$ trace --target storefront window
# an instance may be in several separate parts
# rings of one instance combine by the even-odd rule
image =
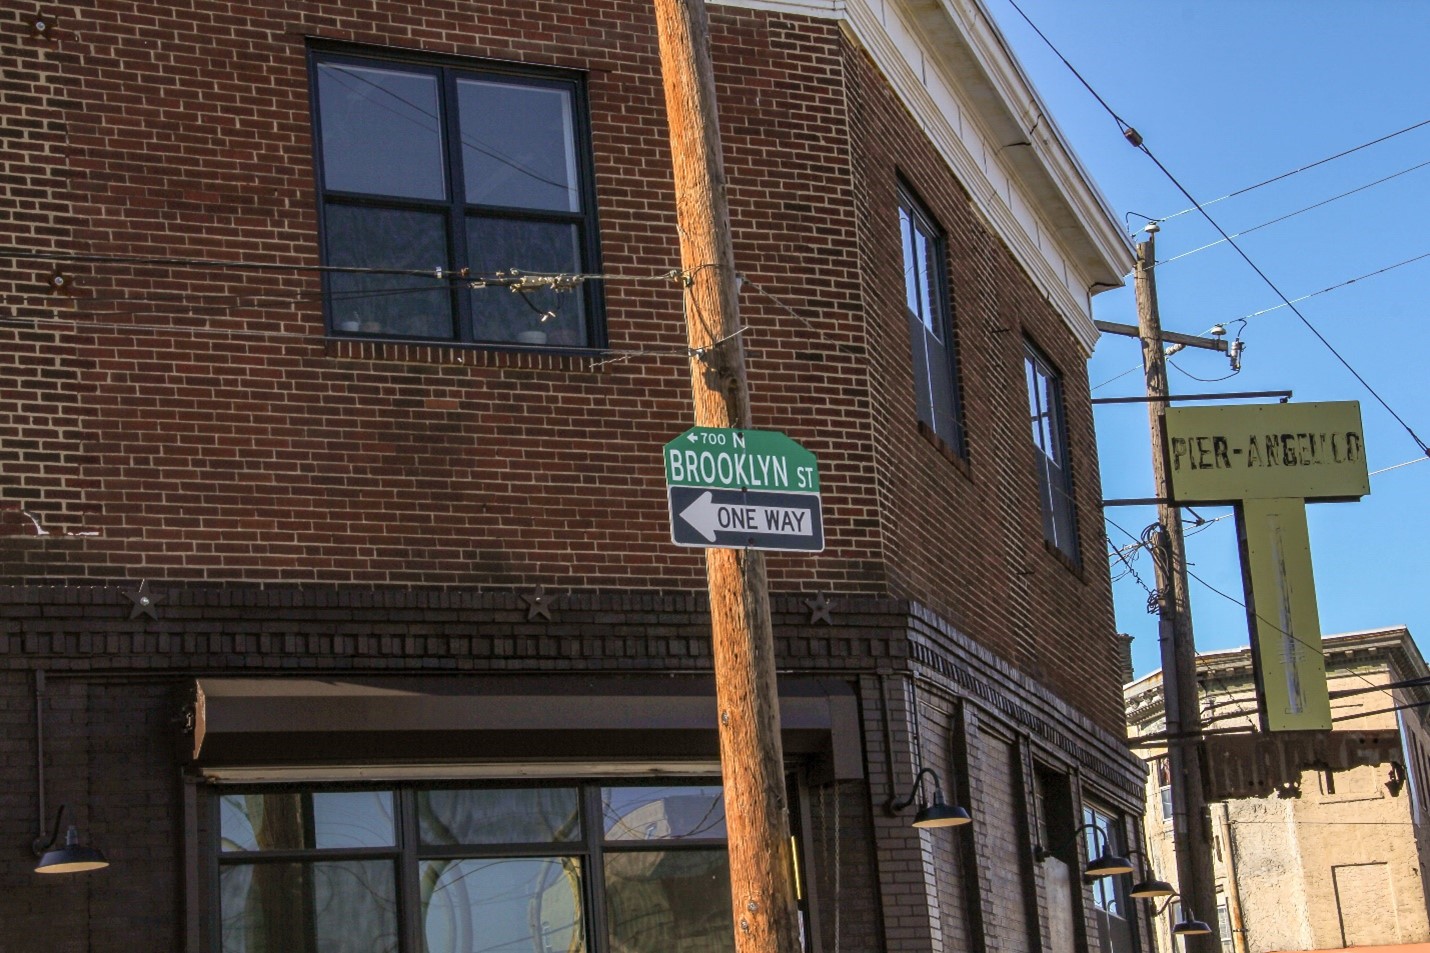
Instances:
[[[224,953],[342,953],[351,949],[383,953],[497,953],[504,950],[543,953],[723,953],[734,948],[723,798],[719,784],[570,784],[551,786],[408,786],[368,790],[217,788],[217,837],[212,849],[219,916],[213,946]]]

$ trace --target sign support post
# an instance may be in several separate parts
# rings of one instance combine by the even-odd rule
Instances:
[[[1210,817],[1205,798],[1202,731],[1196,673],[1196,654],[1190,611],[1185,549],[1180,509],[1175,503],[1163,502],[1158,505],[1159,532],[1154,557],[1156,576],[1169,766],[1172,778],[1173,830],[1178,880],[1184,912],[1190,911],[1214,926],[1211,935],[1185,937],[1188,953],[1210,953],[1218,949],[1214,914],[1216,910]],[[1152,458],[1156,497],[1171,500],[1165,422],[1169,390],[1154,276],[1156,223],[1147,225],[1147,240],[1136,246],[1135,288],[1148,403]]]
[[[773,638],[764,555],[756,550],[707,548],[706,557],[736,953],[798,953],[800,949],[776,682]],[[686,286],[685,309],[695,423],[709,428],[750,428],[751,418],[738,312],[736,278],[704,0],[653,0],[670,132],[683,279]]]

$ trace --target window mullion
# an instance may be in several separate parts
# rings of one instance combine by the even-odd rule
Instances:
[[[447,221],[447,238],[450,267],[458,270],[469,266],[470,258],[467,242],[465,186],[460,119],[460,111],[457,106],[457,80],[454,71],[443,68],[441,88],[442,94],[443,130],[447,175],[448,208]],[[472,340],[474,336],[471,309],[471,292],[462,282],[453,282],[451,290],[455,337],[459,340]]]
[[[589,953],[607,953],[607,920],[604,900],[605,888],[604,860],[601,848],[604,836],[604,825],[600,785],[592,784],[583,786],[582,806],[585,859],[583,873],[583,892],[586,905],[586,948]]]
[[[402,953],[421,953],[425,945],[420,919],[421,909],[421,880],[418,866],[417,847],[419,826],[416,814],[416,797],[412,788],[404,787],[396,789],[397,818],[397,837],[399,848],[398,890],[399,928]]]

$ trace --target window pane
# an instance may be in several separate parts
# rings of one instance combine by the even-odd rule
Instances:
[[[318,91],[324,185],[328,189],[413,198],[442,200],[446,195],[439,116],[437,79],[431,75],[332,63],[318,65]]]
[[[924,418],[938,435],[948,441],[955,440],[954,412],[955,402],[953,390],[954,384],[949,349],[933,332],[925,330],[924,335],[926,339],[924,348],[927,358],[930,415]]]
[[[475,340],[577,346],[587,344],[584,299],[580,290],[559,292],[547,289],[516,293],[505,287],[472,289],[473,333]],[[579,233],[575,225],[472,216],[467,219],[470,266],[475,274],[493,275],[497,272],[550,273],[570,274],[580,272]]]
[[[434,270],[449,265],[444,216],[440,213],[331,204],[326,208],[327,265],[346,267]],[[445,280],[417,276],[333,273],[330,277],[330,309],[337,332],[448,338],[452,337],[451,296]]]
[[[725,814],[722,788],[718,785],[699,787],[637,787],[603,788],[602,797],[605,837],[608,841],[663,840],[690,838],[722,838],[726,837]]]
[[[536,859],[428,861],[421,864],[424,945],[428,953],[483,953],[499,951],[549,951],[553,953],[580,953],[584,948],[580,867],[576,858],[545,858]]]
[[[220,875],[222,951],[226,953],[342,953],[359,950],[375,953],[397,952],[396,883],[392,862],[375,860],[294,864],[260,864],[224,865]]]
[[[577,790],[568,788],[542,789],[429,790],[418,792],[417,801],[421,842],[426,845],[443,846],[490,844],[568,842],[580,838]]]
[[[920,229],[916,234],[916,244],[919,267],[918,281],[922,294],[920,313],[924,326],[935,340],[942,341],[942,310],[937,299],[938,285],[937,278],[939,265],[937,252],[938,246],[937,242],[933,241],[927,231]]]
[[[914,223],[909,209],[900,207],[900,219],[906,301],[906,306],[911,316],[918,317],[921,297],[918,290],[917,259],[914,248]]]
[[[628,953],[723,953],[734,949],[730,888],[727,858],[723,851],[681,851],[638,851],[607,854],[605,861],[606,906],[612,949]]]
[[[457,85],[466,202],[476,204],[550,211],[579,212],[571,96],[568,90],[477,80],[460,80]]]
[[[395,845],[392,793],[385,791],[335,792],[310,794],[289,792],[225,795],[220,800],[221,849],[225,851],[382,847]]]
[[[1040,450],[1046,448],[1043,425],[1045,418],[1045,411],[1040,383],[1040,376],[1034,361],[1030,356],[1025,361],[1030,417],[1032,425],[1032,439],[1034,443]]]

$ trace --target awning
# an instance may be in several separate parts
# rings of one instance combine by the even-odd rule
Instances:
[[[665,763],[717,765],[719,755],[713,677],[672,675],[550,675],[540,676],[415,676],[344,678],[206,678],[193,681],[184,700],[183,756],[201,773],[224,773],[218,769],[425,766],[428,774],[462,766]],[[813,761],[829,776],[842,779],[863,777],[858,706],[850,685],[837,679],[787,678],[779,682],[782,739],[786,758]]]

